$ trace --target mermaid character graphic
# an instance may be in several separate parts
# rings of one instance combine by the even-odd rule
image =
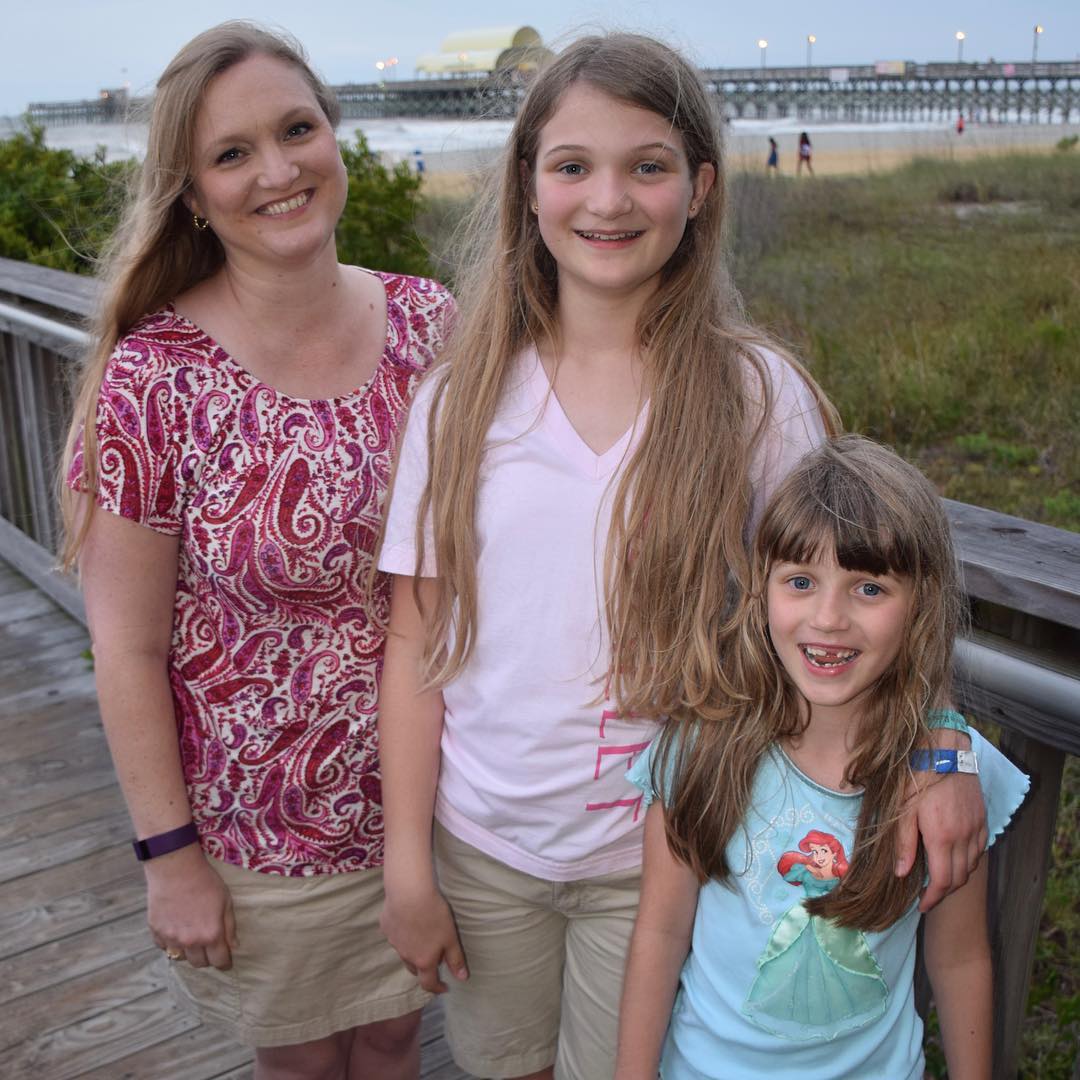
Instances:
[[[884,1012],[889,990],[862,931],[835,926],[830,919],[810,915],[800,899],[776,922],[766,947],[757,962],[758,971],[742,1010],[758,1027],[791,1039],[828,1038],[864,1026]],[[831,834],[812,829],[798,842],[798,851],[786,851],[777,862],[777,872],[792,886],[801,886],[807,899],[823,896],[833,889],[849,867],[841,841]]]

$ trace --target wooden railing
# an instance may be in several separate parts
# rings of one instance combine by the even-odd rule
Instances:
[[[1001,727],[1003,750],[1032,776],[1032,791],[1007,833],[992,851],[991,918],[996,971],[994,1078],[1001,1080],[1016,1078],[1021,1034],[1066,756],[1080,751],[1080,536],[984,509],[946,501],[972,609],[972,634],[958,644],[960,674],[955,695],[965,712]],[[78,326],[92,308],[96,289],[91,280],[0,258],[0,554],[80,618],[84,618],[77,588],[52,570],[58,531],[54,494],[54,478],[67,415],[69,374],[86,338]]]

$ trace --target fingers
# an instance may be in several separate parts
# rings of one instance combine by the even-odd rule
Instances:
[[[896,866],[895,870],[896,876],[902,877],[910,873],[914,865],[918,846],[918,827],[915,809],[915,803],[910,801],[898,825],[897,838]]]
[[[919,904],[919,912],[926,913],[939,903],[954,887],[953,877],[954,873],[953,848],[934,847],[927,850],[928,871],[930,880]]]
[[[464,981],[468,979],[468,971],[463,951],[458,937],[455,932],[451,947],[445,951],[445,962],[455,979],[459,981]]]
[[[207,945],[205,952],[209,964],[219,970],[229,970],[232,965],[232,959],[230,949],[225,939]]]
[[[206,948],[201,945],[193,945],[185,948],[184,953],[184,958],[192,967],[203,968],[210,966]]]
[[[235,917],[231,901],[231,898],[225,910],[223,919],[225,942],[230,952],[236,949],[238,940],[237,934]]]

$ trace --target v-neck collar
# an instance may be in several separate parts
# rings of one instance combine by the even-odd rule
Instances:
[[[623,461],[629,459],[641,438],[647,418],[649,404],[646,400],[631,426],[605,451],[598,454],[584,441],[568,417],[547,375],[536,349],[529,346],[522,357],[531,398],[540,415],[539,426],[583,475],[592,479],[605,479],[611,476]]]

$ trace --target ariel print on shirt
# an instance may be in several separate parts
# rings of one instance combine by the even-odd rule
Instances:
[[[830,919],[809,915],[801,899],[779,918],[757,963],[758,971],[743,1007],[743,1013],[761,1028],[790,1039],[829,1039],[869,1023],[884,1011],[889,995],[879,966],[861,931],[835,926]],[[841,841],[831,834],[812,829],[798,843],[799,850],[785,852],[778,861],[777,872],[791,885],[801,887],[806,898],[822,897],[834,888],[849,866]]]

